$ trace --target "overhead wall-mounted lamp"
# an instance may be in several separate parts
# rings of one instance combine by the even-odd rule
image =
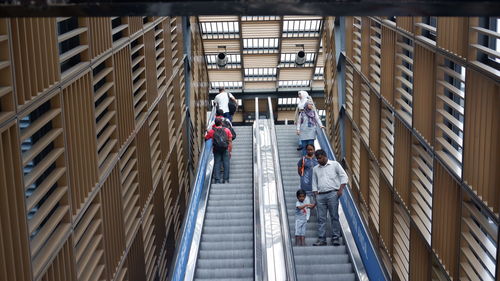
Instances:
[[[226,65],[228,61],[228,58],[226,52],[226,46],[218,46],[218,49],[224,49],[224,51],[217,54],[217,57],[216,62],[218,67],[220,68],[224,68]]]
[[[303,47],[301,48],[303,49],[296,53],[295,62],[296,66],[300,66],[299,67],[304,65],[306,61],[306,56],[304,48],[304,44],[296,44],[296,47]]]

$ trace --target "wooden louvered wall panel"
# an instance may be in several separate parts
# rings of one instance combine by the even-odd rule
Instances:
[[[353,61],[353,28],[353,21],[354,21],[353,17],[346,17],[345,22],[345,45],[346,57]]]
[[[394,104],[394,77],[395,49],[396,33],[392,30],[387,27],[383,26],[381,30],[382,30],[381,66],[381,74],[380,93],[383,98],[392,105]]]
[[[115,67],[116,93],[117,116],[118,124],[119,148],[121,148],[132,132],[135,126],[134,121],[132,98],[131,68],[130,55],[130,50],[127,45],[119,51],[113,54],[113,58]]]
[[[73,235],[74,249],[76,265],[76,273],[78,281],[98,281],[103,279],[105,275],[103,234],[101,206],[97,196],[85,212],[74,230]]]
[[[435,186],[439,187],[434,190],[434,202],[439,202],[439,204],[433,204],[433,210],[432,233],[432,247],[445,267],[449,275],[453,278],[458,278],[458,269],[457,258],[459,254],[460,220],[460,207],[461,198],[459,186],[439,161],[434,161],[434,178]]]
[[[379,205],[380,214],[379,212],[380,234],[381,239],[384,247],[388,254],[392,256],[393,234],[392,230],[393,222],[393,200],[392,193],[390,188],[390,184],[382,177],[380,179],[379,199],[380,207]]]
[[[108,17],[91,17],[87,20],[89,21],[90,43],[90,56],[91,60],[96,59],[97,57],[110,50],[112,46],[111,25],[111,19]]]
[[[423,240],[418,231],[412,224],[410,227],[410,261],[410,281],[428,281],[430,276],[431,263],[430,254],[427,248],[425,240]]]
[[[354,72],[353,89],[353,117],[352,115],[355,124],[359,127],[360,125],[360,118],[361,98],[361,83],[362,81],[360,75],[356,72],[355,74]]]
[[[126,149],[120,160],[120,170],[121,190],[122,196],[123,216],[125,228],[126,244],[128,247],[132,242],[133,238],[137,229],[140,225],[139,221],[140,211],[140,197],[138,173],[138,163],[137,156],[136,141],[134,140]]]
[[[398,275],[399,280],[406,281],[409,279],[409,269],[410,265],[409,262],[410,240],[410,219],[405,209],[400,203],[396,201],[394,202],[393,233],[393,243],[394,241],[393,250],[393,268],[394,272],[393,276]]]
[[[365,145],[363,144],[361,145],[360,164],[360,192],[362,199],[362,200],[366,206],[369,206],[370,198],[369,189],[370,167],[370,157],[369,152]]]
[[[76,216],[86,199],[97,183],[98,177],[96,147],[96,141],[94,136],[95,126],[94,122],[93,105],[94,100],[92,94],[90,73],[88,72],[70,84],[64,87],[62,93],[64,102],[65,128],[67,143],[69,186],[71,191],[72,209],[72,214]]]
[[[129,275],[129,280],[143,280],[146,275],[145,269],[144,248],[142,230],[139,226],[139,230],[132,243],[130,247],[129,252],[127,256],[127,264]]]
[[[56,83],[60,81],[60,73],[56,30],[56,22],[55,18],[12,18],[10,21],[11,25],[12,51],[12,64],[14,65],[16,96],[18,105],[24,105],[35,98],[40,94],[50,88]]]
[[[434,133],[433,129],[434,121],[434,114],[433,110],[435,102],[435,53],[422,46],[421,44],[416,43],[415,46],[414,80],[419,82],[414,84],[413,110],[414,114],[413,119],[413,125],[415,129],[426,141],[428,145],[433,145]]]
[[[70,201],[66,176],[65,150],[64,145],[60,93],[57,92],[41,101],[32,111],[21,117],[19,121],[22,158],[22,165],[24,172],[24,185],[26,196],[26,207],[28,219],[28,233],[31,237],[30,242],[33,275],[37,280],[50,261],[45,257],[54,255],[62,245],[63,239],[70,231]]]
[[[141,212],[142,212],[149,197],[153,188],[152,176],[151,165],[151,156],[149,134],[149,129],[147,126],[143,126],[138,132],[136,139],[137,149],[137,164],[139,184],[140,196],[140,201]]]
[[[412,137],[411,133],[402,122],[398,119],[396,119],[395,129],[394,160],[394,185],[396,193],[399,196],[403,203],[404,208],[409,209],[410,203],[410,179],[411,165],[410,167],[411,153]]]
[[[499,190],[500,180],[500,174],[497,169],[500,165],[500,147],[498,141],[500,138],[500,114],[499,110],[500,106],[500,84],[488,78],[486,78],[474,70],[468,70],[466,76],[466,92],[470,94],[466,97],[465,111],[464,162],[464,169],[463,174],[464,180],[482,199],[487,206],[498,216],[500,205],[500,194]]]
[[[136,125],[140,123],[146,116],[147,108],[147,96],[146,75],[145,53],[144,36],[141,35],[136,39],[131,42],[130,47],[131,51],[131,55],[132,81],[132,85],[134,116]]]
[[[128,22],[130,30],[130,35],[132,36],[141,30],[142,30],[143,25],[142,18],[140,17],[128,17]],[[166,17],[165,20],[168,21],[168,17]]]
[[[188,56],[190,68],[189,77],[184,76],[183,18],[134,17],[91,18],[62,17],[58,18],[18,18],[0,19],[0,160],[0,188],[3,192],[0,220],[0,269],[0,279],[36,281],[73,280],[165,280],[172,261],[189,197],[190,176],[196,163],[193,156],[201,150],[206,114],[207,70],[203,60]],[[140,85],[141,89],[157,89],[156,96],[140,96],[139,119],[135,120],[132,73],[138,69],[132,66],[133,54],[140,56],[139,62],[146,62],[155,83]],[[185,81],[192,78],[199,90],[190,108],[194,114],[187,115]],[[131,41],[142,43],[144,36],[152,38],[149,53],[144,53],[140,47],[131,52]],[[200,34],[196,33],[197,42],[198,58],[204,58]],[[178,115],[169,123],[172,111]],[[194,68],[201,75],[191,76]],[[164,108],[160,110],[157,97]]]
[[[463,58],[467,58],[468,39],[469,41],[468,30],[468,21],[469,21],[467,17],[438,17],[437,42],[437,46]]]
[[[381,111],[381,102],[380,97],[379,99],[373,91],[370,94],[370,134],[369,138],[371,151],[372,151],[379,161],[380,157],[380,133]]]
[[[125,243],[124,220],[121,219],[123,206],[122,208],[120,172],[119,167],[112,168],[113,169],[103,185],[100,192],[102,205],[103,228],[105,251],[105,255],[107,274],[107,279],[112,281],[117,271],[119,262],[125,251]]]
[[[48,268],[45,274],[41,277],[40,281],[57,281],[76,280],[75,267],[73,260],[74,259],[71,242],[71,238],[64,243],[64,245],[51,264]]]
[[[1,209],[0,214],[0,226],[2,231],[0,233],[0,260],[2,260],[2,268],[0,275],[0,280],[12,280],[27,281],[31,280],[30,271],[30,265],[28,242],[28,233],[25,214],[25,208],[24,195],[21,175],[18,138],[18,130],[15,122],[10,122],[7,126],[0,128],[0,195],[0,205]]]
[[[370,39],[371,27],[371,20],[367,17],[362,17],[361,38],[361,47],[362,45],[361,54],[361,72],[367,77],[371,76],[370,75],[370,63],[371,59],[370,57],[371,53],[370,46],[371,37]]]
[[[156,75],[157,71],[156,64],[156,51],[155,44],[156,46],[155,35],[155,31],[153,28],[144,34],[144,50],[145,60],[146,74],[147,96],[148,106],[152,105],[158,95],[157,81],[157,77]]]
[[[13,69],[11,61],[12,57],[10,46],[9,34],[10,26],[10,21],[6,19],[0,19],[0,123],[9,118],[15,113],[16,106],[15,104],[13,82]]]
[[[396,19],[397,27],[411,33],[413,33],[414,24],[413,23],[413,17],[403,17],[398,16]]]
[[[89,66],[90,59],[89,46],[89,39],[90,39],[88,18],[80,17],[64,17],[56,19],[57,23],[59,54],[59,64],[62,80],[69,79],[85,68]]]
[[[116,102],[115,83],[113,67],[113,60],[111,55],[101,62],[97,62],[93,69],[94,111],[95,117],[95,132],[97,139],[97,163],[101,177],[109,168],[117,154],[118,134],[117,130],[116,107]]]

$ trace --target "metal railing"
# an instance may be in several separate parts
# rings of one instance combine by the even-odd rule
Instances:
[[[355,243],[350,243],[347,241],[346,245],[350,248],[351,258],[353,262],[360,281],[367,280],[388,281],[389,279],[382,265],[381,261],[369,236],[368,229],[363,221],[361,216],[356,206],[350,190],[350,186],[348,185],[344,190],[343,194],[339,199],[341,204],[340,208],[344,214],[347,222],[342,224],[344,233],[346,235],[351,236]],[[321,147],[327,154],[329,159],[336,160],[334,153],[326,134],[323,129],[318,129],[317,139]],[[344,226],[348,226],[347,231],[344,231]],[[360,275],[360,270],[364,272]],[[361,265],[359,260],[363,263]]]
[[[261,215],[263,212],[263,206],[261,206],[260,201],[261,195],[259,186],[261,186],[262,179],[261,168],[260,143],[259,124],[259,119],[258,98],[255,98],[255,118],[252,130],[253,130],[253,159],[254,187],[253,191],[254,197],[254,280],[257,281],[266,280],[264,272],[267,270],[265,259],[265,255],[263,255],[263,250],[262,245],[265,245],[265,237],[261,233],[262,226],[261,223]]]
[[[180,242],[175,253],[175,258],[173,272],[169,279],[175,281],[188,280],[192,280],[194,274],[196,259],[196,255],[194,258],[194,264],[192,254],[197,255],[201,233],[201,228],[199,224],[203,225],[204,214],[204,210],[206,206],[206,198],[210,184],[213,164],[212,143],[211,139],[204,142],[194,184],[193,185],[186,214],[183,220],[181,238]],[[215,108],[212,108],[211,114],[207,121],[207,130],[210,129],[210,125],[215,115]],[[203,210],[203,214],[199,216],[200,205]]]
[[[280,165],[279,150],[278,152],[276,131],[274,123],[274,116],[271,99],[272,98],[268,97],[269,117],[269,121],[271,137],[271,141],[274,164],[277,193],[279,206],[281,225],[281,231],[284,247],[284,253],[287,278],[286,280],[291,281],[297,280],[293,250],[292,240],[290,235],[288,217],[283,184],[282,181],[282,174]]]

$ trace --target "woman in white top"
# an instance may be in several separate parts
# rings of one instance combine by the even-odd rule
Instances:
[[[301,142],[303,149],[303,155],[306,155],[306,148],[308,144],[314,144],[314,140],[316,139],[317,134],[316,130],[318,126],[324,128],[320,119],[313,107],[313,103],[309,100],[303,110],[300,114],[298,119],[297,128],[297,133]]]
[[[298,91],[298,96],[299,100],[297,106],[295,114],[295,124],[298,124],[300,114],[304,109],[305,106],[308,101],[311,101],[312,103],[312,99],[309,94],[305,91],[301,90],[302,91]],[[297,150],[302,150],[306,148],[304,147],[303,147],[300,139],[299,137]]]

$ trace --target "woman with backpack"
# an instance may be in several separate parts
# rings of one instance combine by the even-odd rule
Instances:
[[[229,179],[230,159],[232,148],[232,136],[231,131],[227,128],[222,127],[222,119],[216,118],[214,122],[214,126],[212,128],[205,137],[205,140],[213,139],[214,168],[214,183],[221,183],[221,175],[222,177],[222,183],[229,183]],[[222,176],[221,166],[223,166],[224,171]]]
[[[306,155],[306,146],[309,144],[314,144],[314,140],[316,139],[317,134],[316,130],[318,126],[324,128],[320,119],[316,112],[313,108],[313,104],[312,101],[308,101],[305,106],[303,111],[299,114],[297,125],[297,133],[301,142],[302,148],[302,155]]]

